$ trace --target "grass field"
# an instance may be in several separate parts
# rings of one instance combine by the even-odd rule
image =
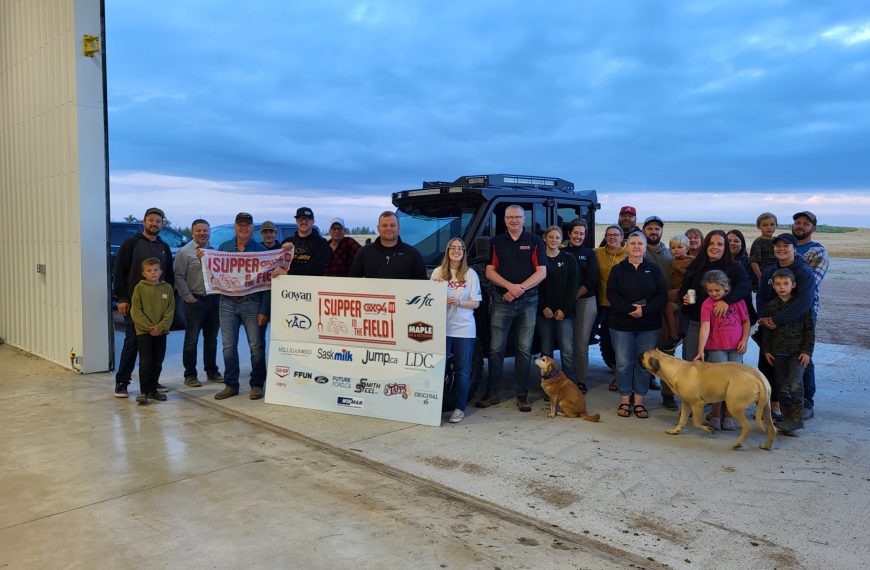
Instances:
[[[824,245],[827,250],[829,257],[836,257],[862,259],[870,259],[870,229],[864,228],[826,227],[821,225],[814,234],[814,240]],[[714,229],[721,229],[727,232],[732,229],[739,229],[744,235],[747,242],[747,249],[760,234],[759,230],[753,225],[749,224],[744,225],[738,224],[707,222],[684,222],[680,221],[672,222],[666,221],[664,228],[664,238],[669,238],[674,235],[684,233],[689,227],[696,227],[704,234]],[[596,236],[603,236],[607,224],[596,224]],[[780,227],[777,233],[790,231],[790,226]]]

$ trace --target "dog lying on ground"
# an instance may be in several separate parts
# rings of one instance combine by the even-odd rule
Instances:
[[[550,406],[548,416],[552,418],[556,416],[556,408],[560,408],[564,416],[571,418],[579,417],[585,421],[598,422],[601,414],[587,415],[585,397],[581,391],[558,367],[554,359],[548,356],[542,356],[534,361],[541,371],[542,379],[541,386],[548,397]]]
[[[755,421],[758,428],[767,434],[767,441],[759,446],[763,449],[771,449],[776,436],[776,429],[773,423],[770,402],[771,388],[763,374],[755,368],[738,362],[708,363],[699,361],[689,362],[669,355],[657,349],[643,352],[639,359],[644,369],[663,380],[682,401],[680,416],[677,426],[665,432],[672,435],[679,434],[686,424],[690,407],[694,426],[708,433],[713,432],[712,428],[701,423],[705,403],[725,402],[729,411],[741,427],[741,431],[732,448],[739,449],[752,428],[745,416],[745,409],[752,404],[756,405]]]

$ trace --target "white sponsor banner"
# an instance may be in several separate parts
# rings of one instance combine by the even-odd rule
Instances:
[[[296,276],[281,276],[274,280],[272,288],[272,324],[267,377],[266,403],[301,407],[438,426],[441,420],[445,355],[446,303],[446,284],[419,280],[360,279]]]
[[[207,294],[213,294],[218,293],[230,296],[242,296],[261,291],[269,290],[271,285],[271,272],[278,267],[288,268],[292,261],[293,251],[274,250],[263,252],[227,252],[204,249],[204,254],[201,261],[204,282]]]

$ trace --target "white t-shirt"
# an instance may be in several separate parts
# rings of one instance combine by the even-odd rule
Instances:
[[[476,328],[472,308],[461,308],[456,305],[448,305],[447,310],[447,336],[461,338],[476,338]],[[468,268],[466,275],[466,281],[462,282],[451,279],[445,279],[448,285],[448,295],[463,301],[467,300],[482,301],[479,278],[473,269]],[[441,275],[441,266],[433,271],[431,278],[433,280],[444,279]]]

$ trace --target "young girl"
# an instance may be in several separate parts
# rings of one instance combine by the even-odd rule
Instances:
[[[560,249],[563,236],[561,229],[557,226],[549,226],[543,235],[546,246],[546,261],[547,273],[546,278],[539,286],[539,299],[536,326],[540,341],[541,353],[554,358],[554,344],[558,342],[561,358],[562,370],[575,385],[578,381],[574,359],[573,319],[575,314],[576,293],[579,286],[579,279],[576,260],[573,255]],[[581,390],[586,387],[582,384]]]
[[[730,305],[722,316],[715,316],[714,305],[730,291],[729,277],[721,270],[711,270],[704,274],[701,284],[706,289],[707,297],[701,306],[701,324],[698,343],[698,352],[694,359],[705,361],[705,350],[707,362],[742,362],[742,356],[746,351],[750,328],[748,310],[744,300],[740,300]],[[715,429],[735,430],[736,426],[727,409],[723,409],[722,402],[713,403],[713,410],[709,417],[710,425]]]
[[[448,243],[442,264],[433,271],[431,277],[432,281],[446,281],[448,285],[447,308],[447,317],[446,354],[454,354],[454,364],[456,372],[454,391],[456,406],[449,419],[449,423],[459,423],[464,419],[470,385],[470,379],[476,335],[476,327],[473,313],[481,301],[481,295],[479,278],[474,270],[468,267],[465,246],[462,239],[453,238]]]

